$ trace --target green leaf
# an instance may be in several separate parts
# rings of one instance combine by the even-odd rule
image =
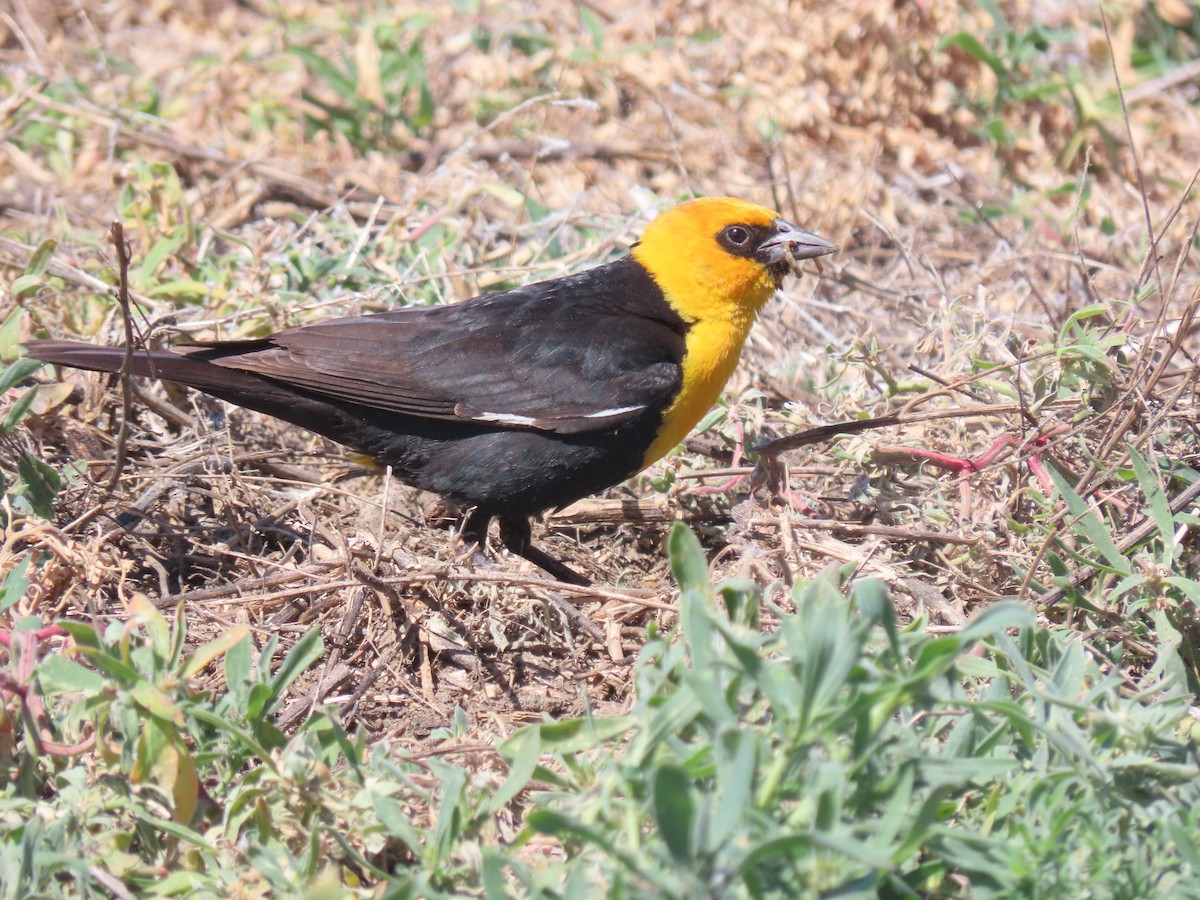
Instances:
[[[702,433],[723,422],[728,418],[729,411],[727,407],[721,404],[711,409],[700,421],[693,429],[693,433]]]
[[[669,532],[667,546],[672,573],[680,589],[680,622],[687,639],[694,666],[699,672],[708,671],[711,655],[712,629],[707,618],[713,607],[713,590],[708,573],[708,564],[698,540],[688,527],[681,522],[675,522]]]
[[[170,629],[170,639],[165,664],[170,671],[179,671],[185,645],[187,641],[187,618],[185,614],[185,605],[182,601],[175,605],[173,622]]]
[[[163,614],[145,594],[135,593],[128,603],[129,622],[135,623],[143,629],[153,654],[159,659],[166,660],[169,656],[172,639],[171,628]]]
[[[540,748],[545,752],[576,753],[622,736],[633,726],[635,720],[628,716],[620,716],[600,718],[584,716],[558,722],[542,723],[531,727],[538,729]],[[500,751],[505,757],[518,751],[510,747],[510,742],[521,735],[520,731],[501,744]]]
[[[15,567],[6,574],[0,587],[0,613],[4,613],[23,597],[28,587],[29,580],[27,574],[32,559],[32,555],[26,554],[20,560]]]
[[[217,714],[210,709],[202,706],[197,706],[189,709],[188,713],[190,717],[207,723],[234,740],[241,745],[240,749],[251,754],[259,760],[259,764],[274,771],[277,767],[270,748],[256,740],[255,736],[248,731],[236,725],[227,718]]]
[[[18,463],[18,473],[26,487],[25,495],[29,501],[32,511],[41,518],[49,520],[54,517],[54,503],[62,485],[58,472],[44,462],[27,453],[22,455]]]
[[[1200,605],[1200,584],[1193,580],[1182,576],[1169,576],[1163,580],[1167,584],[1177,589],[1189,600],[1196,604]]]
[[[47,271],[57,245],[55,240],[49,239],[42,242],[31,255],[25,270],[25,275],[42,276]]]
[[[590,828],[563,814],[548,809],[537,809],[526,817],[527,824],[536,832],[562,838],[576,838],[595,846],[609,854],[626,861],[631,868],[637,868],[628,857],[618,850],[608,835],[596,829]]]
[[[1128,450],[1137,479],[1148,504],[1150,514],[1166,550],[1163,561],[1169,561],[1172,555],[1171,550],[1175,544],[1174,536],[1175,526],[1168,499],[1162,485],[1157,467],[1130,444]]]
[[[241,688],[249,681],[252,661],[252,646],[250,641],[235,643],[223,656],[223,665],[226,683],[232,691]]]
[[[133,804],[131,810],[137,819],[150,828],[151,832],[158,831],[169,835],[187,845],[193,846],[216,854],[217,848],[205,840],[203,836],[182,824],[153,815],[138,804]]]
[[[793,667],[798,682],[795,689],[800,724],[804,727],[821,715],[833,704],[859,660],[865,638],[865,630],[852,630],[847,619],[847,605],[839,592],[840,574],[837,567],[829,567],[810,583],[797,585],[793,592],[800,614],[788,617],[781,622],[781,630],[793,660]]]
[[[147,296],[193,301],[201,300],[209,296],[212,290],[211,286],[204,282],[187,278],[177,279],[155,285],[146,291]]]
[[[1099,514],[1078,495],[1055,465],[1050,464],[1047,469],[1060,495],[1067,505],[1078,526],[1090,542],[1092,546],[1115,571],[1122,575],[1128,575],[1131,571],[1130,563],[1117,547]]]
[[[1060,340],[1067,340],[1067,330],[1072,326],[1087,319],[1103,315],[1108,316],[1111,312],[1109,305],[1096,303],[1085,306],[1075,311],[1069,316],[1060,332]]]
[[[278,695],[269,684],[259,682],[252,685],[248,693],[244,713],[250,721],[255,721],[266,715]]]
[[[887,804],[876,831],[877,839],[888,844],[894,842],[903,827],[912,832],[908,824],[911,820],[916,766],[905,765],[898,774],[898,780],[893,784],[890,798],[881,796],[881,800]],[[900,861],[920,846],[920,841],[915,841],[909,853],[896,852],[897,861]]]
[[[9,434],[29,410],[37,393],[39,387],[35,386],[22,392],[20,396],[6,412],[3,421],[0,425],[0,434]]]
[[[482,873],[481,884],[485,900],[506,900],[510,897],[509,886],[509,880],[505,870],[508,864],[507,854],[495,848],[484,846],[482,856]],[[569,891],[565,891],[561,896],[565,898],[569,897]]]
[[[419,84],[419,99],[417,111],[410,119],[410,125],[415,129],[422,129],[432,122],[436,109],[435,99],[427,79],[422,78]]]
[[[1174,844],[1174,847],[1184,861],[1191,867],[1193,876],[1200,874],[1200,848],[1197,833],[1194,828],[1185,827],[1179,820],[1177,816],[1172,816],[1166,823],[1166,829]]]
[[[20,383],[43,367],[43,362],[29,358],[23,358],[17,360],[0,372],[0,396],[5,393],[14,386]]]
[[[483,190],[490,194],[506,206],[516,210],[524,207],[525,197],[519,190],[501,182],[488,182],[483,184]]]
[[[152,715],[181,729],[185,723],[183,713],[167,693],[160,688],[147,681],[139,680],[129,688],[129,693],[132,699]]]
[[[249,625],[239,624],[233,627],[218,637],[198,647],[190,656],[181,673],[183,678],[192,678],[214,660],[224,655],[233,647],[244,640],[248,640],[250,633]]]
[[[184,244],[187,236],[187,231],[185,227],[181,226],[171,233],[159,239],[147,250],[139,268],[142,283],[150,284],[159,267]]]
[[[912,677],[921,680],[931,680],[940,676],[951,668],[962,646],[962,642],[958,635],[951,635],[932,639],[921,645],[913,664]]]
[[[753,789],[757,773],[758,743],[752,733],[735,733],[736,750],[732,759],[725,767],[719,767],[720,797],[706,839],[707,849],[711,852],[717,851],[727,843],[739,824],[751,810]]]
[[[1032,611],[1017,601],[1000,601],[990,604],[968,621],[957,636],[964,645],[985,638],[993,637],[1010,629],[1030,627],[1036,623],[1036,617]]]
[[[314,76],[324,81],[344,100],[352,101],[356,98],[358,93],[356,77],[351,78],[334,64],[308,47],[293,47],[288,52],[302,61]]]
[[[862,578],[854,582],[852,595],[859,609],[867,621],[882,624],[894,653],[900,653],[899,640],[896,624],[895,607],[889,596],[887,586],[882,580],[875,578]]]
[[[23,299],[35,294],[45,281],[40,275],[21,275],[14,279],[10,286],[10,290],[13,297]],[[13,312],[24,312],[19,307]]]
[[[422,834],[411,821],[398,804],[392,797],[377,793],[371,793],[371,808],[388,834],[406,844],[411,852],[419,855],[422,851],[423,843]]]
[[[322,656],[324,649],[323,642],[319,628],[312,628],[299,639],[286,656],[270,682],[273,695],[272,701],[280,696],[292,683],[297,678]]]
[[[581,3],[577,8],[581,23],[589,35],[594,50],[598,51],[602,49],[604,38],[604,25],[595,12]]]
[[[1004,64],[998,56],[990,51],[974,36],[967,32],[959,32],[942,38],[938,43],[939,50],[949,47],[957,47],[988,67],[1000,78],[1005,78],[1007,74]]]
[[[92,623],[69,619],[56,621],[57,625],[67,631],[78,649],[88,653],[99,651],[99,638],[96,631],[97,626]]]
[[[887,869],[891,864],[890,855],[866,844],[845,833],[825,833],[813,831],[805,831],[768,840],[760,844],[747,854],[739,868],[744,874],[779,858],[804,858],[814,850],[826,850],[872,868]]]
[[[682,768],[675,765],[668,764],[659,767],[654,776],[653,787],[654,814],[657,826],[671,855],[677,863],[686,864],[692,860],[692,838],[695,821],[695,804],[692,796],[690,779]]]
[[[6,364],[12,363],[22,355],[20,343],[21,326],[25,310],[21,307],[16,305],[0,326],[0,360]],[[12,290],[13,296],[21,296],[18,283],[21,279],[13,282]]]
[[[537,727],[522,728],[505,742],[502,753],[509,762],[509,773],[505,781],[493,794],[487,804],[488,814],[493,815],[501,810],[526,787],[536,770],[541,749],[541,733]]]
[[[107,683],[103,676],[94,670],[86,667],[60,653],[47,656],[38,662],[35,675],[42,694],[47,697],[51,697],[69,693],[81,692],[91,695],[97,694],[103,691]]]

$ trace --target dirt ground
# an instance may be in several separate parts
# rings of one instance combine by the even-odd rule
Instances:
[[[88,4],[15,0],[0,20],[0,63],[12,89],[0,102],[0,263],[6,283],[23,273],[41,241],[58,241],[45,287],[23,298],[25,334],[121,342],[109,221],[119,217],[130,239],[137,328],[150,340],[252,336],[289,324],[409,302],[443,302],[579,270],[620,253],[654,214],[687,195],[734,195],[771,206],[843,248],[791,281],[763,314],[728,393],[726,414],[647,474],[537,525],[534,540],[596,581],[594,588],[569,589],[496,547],[493,565],[473,565],[432,498],[363,470],[338,447],[253,413],[152,383],[139,383],[120,481],[108,491],[123,415],[120,387],[111,379],[64,371],[67,390],[13,439],[57,467],[88,461],[58,497],[54,521],[25,520],[8,528],[0,568],[31,545],[48,558],[20,611],[34,615],[119,617],[136,592],[187,612],[190,640],[200,642],[240,622],[286,647],[311,627],[322,630],[327,655],[294,689],[285,724],[324,701],[371,736],[418,741],[462,708],[481,735],[547,716],[620,711],[631,697],[630,670],[649,626],[671,627],[675,596],[662,543],[672,520],[684,519],[703,537],[715,578],[748,577],[786,609],[790,585],[833,564],[885,578],[902,613],[948,630],[996,596],[1030,596],[1026,570],[1044,565],[1018,526],[1040,488],[1027,439],[1079,472],[1088,467],[1079,435],[1114,427],[1135,384],[1041,387],[1056,359],[1044,349],[1086,308],[1126,328],[1131,354],[1143,353],[1189,313],[1198,285],[1193,265],[1171,276],[1198,212],[1187,190],[1199,160],[1200,129],[1186,79],[1155,83],[1136,67],[1135,35],[1153,3],[1105,4],[1129,117],[1114,109],[1105,38],[1093,3],[1002,3],[1014,34],[1037,24],[1073,35],[1045,55],[1047,84],[1077,65],[1110,78],[993,110],[1012,140],[985,138],[986,116],[965,98],[991,96],[999,75],[941,37],[995,32],[979,8],[928,2],[487,3],[362,5],[248,0]],[[793,449],[756,468],[743,452],[758,442],[837,422],[896,414],[908,421]],[[973,460],[1007,437],[1014,443],[967,480],[905,454],[918,447]],[[1173,429],[1190,429],[1191,388],[1172,394]],[[1155,257],[1161,291],[1138,292]],[[1163,241],[1148,257],[1147,220]],[[347,95],[334,74],[357,72]]]

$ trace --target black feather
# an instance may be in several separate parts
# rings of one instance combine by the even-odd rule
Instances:
[[[687,324],[671,309],[651,276],[631,257],[583,273],[443,307],[412,308],[291,328],[260,340],[192,344],[169,350],[134,352],[131,373],[177,382],[304,427],[371,456],[410,483],[491,515],[520,516],[567,504],[616,483],[638,470],[679,387]],[[30,341],[28,355],[45,362],[105,372],[120,371],[125,350],[62,341]]]

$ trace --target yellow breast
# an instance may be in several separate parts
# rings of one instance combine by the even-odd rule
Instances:
[[[642,464],[643,469],[657,461],[683,440],[691,430],[719,399],[722,390],[736,368],[742,347],[749,330],[749,323],[739,334],[723,324],[697,323],[688,335],[687,352],[683,361],[683,374],[681,391],[664,415],[663,425],[657,437],[647,451]]]
[[[714,404],[735,369],[745,341],[760,308],[774,292],[777,282],[766,266],[752,258],[733,255],[718,245],[718,235],[724,227],[736,223],[768,226],[776,216],[772,211],[737,200],[722,198],[686,202],[661,215],[648,226],[633,249],[633,256],[652,276],[672,308],[688,326],[680,392],[665,413],[661,429],[643,458],[643,467],[651,465],[679,443]]]

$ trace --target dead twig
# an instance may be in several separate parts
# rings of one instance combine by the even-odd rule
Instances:
[[[134,349],[134,334],[128,285],[128,272],[130,260],[130,252],[125,239],[122,223],[115,219],[110,226],[110,238],[116,252],[119,278],[117,298],[121,311],[125,335],[124,355],[120,372],[120,380],[122,395],[122,418],[116,441],[115,456],[111,475],[105,490],[110,494],[115,490],[122,476],[128,453],[128,441],[133,405],[133,392],[130,378]]]

